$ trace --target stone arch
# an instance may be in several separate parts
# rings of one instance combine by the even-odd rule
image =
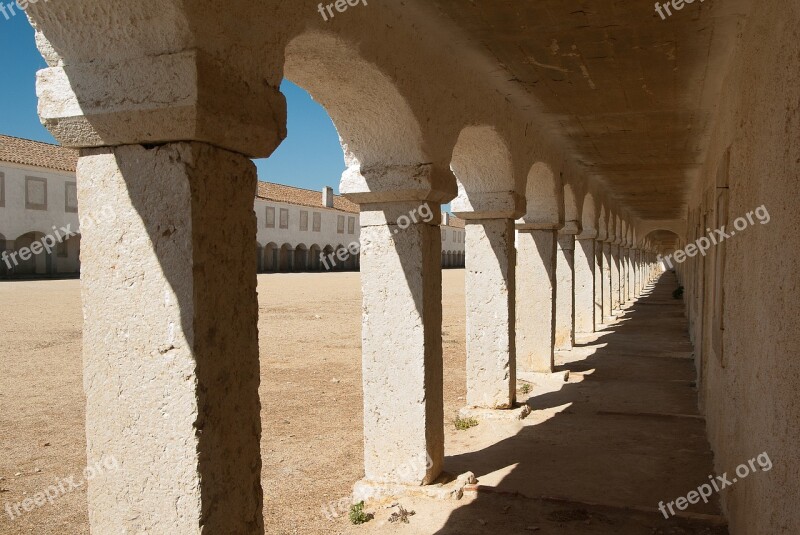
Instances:
[[[264,273],[264,247],[259,243],[261,242],[256,241],[256,265],[257,273]]]
[[[297,245],[294,252],[293,267],[293,271],[299,272],[300,271],[306,271],[308,268],[308,249],[306,245],[301,243],[302,244]]]
[[[285,273],[291,272],[293,270],[294,254],[294,248],[290,244],[286,243],[281,246],[280,250],[278,267],[278,271]]]
[[[340,243],[336,246],[335,251],[336,256],[335,261],[336,262],[334,270],[337,271],[346,271],[346,262],[350,255],[347,249],[344,245]],[[346,259],[344,261],[340,260],[340,255]],[[339,253],[344,250],[347,253]]]
[[[323,250],[323,255],[325,259],[322,263],[322,271],[328,272],[333,270],[335,266],[336,259],[335,258],[335,251],[332,245],[326,245]]]
[[[43,251],[38,254],[26,254],[27,259],[23,259],[21,255],[17,254],[12,262],[12,267],[9,271],[10,275],[25,276],[47,275],[53,272],[52,257],[52,253]],[[40,243],[46,234],[40,231],[29,231],[17,237],[14,241],[13,250],[18,253],[23,249],[30,251],[31,246],[35,243]]]
[[[585,196],[583,202],[581,220],[582,232],[585,234],[591,234],[595,237],[598,230],[599,217],[597,203],[593,194],[589,192]]]
[[[317,30],[310,30],[293,38],[285,48],[284,76],[303,88],[324,107],[336,127],[344,154],[346,169],[341,178],[340,191],[356,202],[363,202],[359,199],[367,194],[374,203],[377,192],[387,201],[408,196],[409,189],[417,190],[416,197],[425,198],[432,191],[448,190],[453,193],[439,195],[438,201],[450,200],[455,192],[455,184],[450,173],[433,170],[432,159],[424,150],[423,133],[420,121],[406,98],[400,91],[394,81],[375,64],[365,59],[354,44],[337,35]]]
[[[680,249],[681,241],[681,236],[672,230],[662,229],[657,229],[649,232],[642,241],[650,244],[649,248],[657,250],[658,252],[662,254]]]
[[[599,208],[598,221],[597,228],[598,232],[597,239],[600,240],[606,240],[608,236],[608,217],[605,205],[601,204]]]
[[[264,258],[264,271],[269,273],[272,272],[277,272],[279,267],[279,248],[277,244],[273,242],[269,242],[264,248],[263,254]]]
[[[528,172],[525,191],[526,213],[519,222],[534,228],[557,228],[564,224],[564,197],[561,178],[555,174],[552,168],[546,162],[536,162]]]
[[[583,200],[580,198],[576,187],[572,184],[565,182],[563,187],[564,191],[563,201],[564,203],[564,218],[566,226],[574,223],[575,227],[580,227],[582,219],[582,204]],[[579,232],[580,228],[575,229]]]
[[[453,202],[453,212],[457,214],[476,212],[512,211],[512,218],[517,216],[519,197],[515,191],[514,166],[509,145],[493,126],[466,126],[459,135],[452,152],[450,168],[457,180],[458,196]]]
[[[687,223],[683,220],[640,220],[636,226],[636,234],[642,242],[654,231],[660,230],[669,231],[677,235],[681,240],[686,236],[687,230]]]
[[[321,257],[322,251],[321,247],[317,244],[312,244],[309,249],[309,269],[312,271],[321,271]]]

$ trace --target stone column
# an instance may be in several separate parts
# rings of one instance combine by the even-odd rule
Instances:
[[[638,294],[636,291],[636,249],[628,249],[628,299],[631,301],[635,301]]]
[[[467,406],[494,409],[512,408],[516,400],[515,307],[515,278],[516,258],[514,224],[513,219],[467,219],[466,224],[466,249],[467,255],[465,281],[466,304]]]
[[[607,241],[603,243],[603,324],[609,318],[613,316],[613,286],[612,281],[613,273],[612,264],[613,266],[612,245]]]
[[[585,233],[576,237],[574,255],[574,278],[575,308],[575,331],[581,333],[589,333],[594,332],[595,318],[595,239],[596,231],[592,233]]]
[[[604,295],[606,283],[604,285],[604,244],[600,239],[596,239],[594,246],[595,251],[594,270],[594,321],[595,331],[600,330],[602,327],[604,316]]]
[[[556,229],[539,229],[527,228],[523,225],[517,225],[518,235],[516,322],[516,347],[519,370],[525,371],[549,373],[553,371],[554,357],[556,290],[557,235]]]
[[[256,219],[253,209],[257,172],[250,158],[266,158],[285,136],[285,102],[278,89],[265,84],[263,73],[244,73],[197,48],[85,63],[76,58],[61,62],[42,40],[50,66],[37,74],[40,119],[65,146],[82,149],[77,168],[79,209],[96,223],[81,230],[84,380],[88,464],[115,458],[117,467],[90,481],[87,494],[90,533],[264,533],[261,490],[258,313],[253,245],[256,241]]]
[[[622,245],[620,245],[619,254],[619,264],[620,286],[620,305],[627,304],[628,300],[627,295],[627,276],[628,272],[627,267],[627,263],[628,249]]]
[[[611,244],[611,294],[612,314],[620,309],[620,270],[619,253],[620,249],[618,244]]]
[[[560,230],[558,237],[556,289],[556,321],[555,350],[571,350],[574,344],[575,324],[575,284],[574,271],[575,249],[575,235],[567,228]]]
[[[361,203],[361,227],[362,345],[364,405],[364,457],[366,482],[423,485],[433,482],[441,473],[444,456],[442,330],[442,299],[440,204],[432,202],[413,201],[366,203],[356,196],[355,201]],[[410,213],[433,213],[431,221],[408,222]],[[397,225],[401,217],[404,225]]]
[[[98,223],[84,229],[81,237],[84,376],[89,464],[113,455],[120,468],[91,481],[88,492],[90,526],[93,533],[128,532],[195,533],[263,533],[260,444],[261,420],[258,388],[260,383],[255,262],[251,261],[257,223],[252,207],[256,184],[256,169],[248,157],[201,143],[172,143],[149,148],[137,145],[86,150],[78,162],[79,209]]]

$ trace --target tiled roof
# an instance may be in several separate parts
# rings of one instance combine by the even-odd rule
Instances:
[[[50,169],[71,172],[76,172],[78,151],[55,145],[3,135],[0,134],[0,161],[33,166]]]
[[[277,184],[258,181],[256,197],[261,199],[298,205],[319,208],[325,208],[322,203],[322,192]],[[351,213],[358,213],[360,209],[358,205],[341,196],[334,196],[334,209]]]

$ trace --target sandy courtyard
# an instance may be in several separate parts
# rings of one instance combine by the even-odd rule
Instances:
[[[342,520],[330,522],[322,513],[323,507],[348,495],[353,482],[362,476],[362,412],[360,354],[360,286],[358,273],[263,275],[259,276],[259,327],[262,364],[263,464],[267,533],[329,533],[346,527]],[[78,281],[0,283],[0,301],[3,311],[0,321],[4,341],[0,359],[0,506],[22,501],[59,480],[80,474],[85,467],[84,404],[81,376],[81,316]],[[465,356],[464,271],[444,271],[444,350],[446,365],[452,372],[445,377],[446,417],[451,421],[465,391],[464,362]],[[79,488],[12,521],[4,510],[0,516],[0,535],[88,533],[85,488]]]
[[[263,482],[266,531],[269,535],[314,534],[493,535],[497,533],[666,535],[726,533],[716,503],[694,505],[684,518],[663,519],[655,508],[659,501],[682,495],[711,474],[711,455],[705,435],[705,423],[697,412],[693,365],[681,307],[671,296],[676,282],[668,278],[623,316],[598,333],[581,336],[575,351],[557,355],[558,374],[528,377],[532,391],[526,396],[518,382],[518,399],[527,401],[535,411],[523,422],[485,422],[467,431],[456,431],[453,420],[465,397],[465,342],[464,270],[449,270],[443,276],[446,455],[445,469],[455,474],[474,471],[482,488],[459,501],[445,502],[403,498],[398,503],[416,512],[408,524],[387,523],[395,507],[372,507],[376,519],[360,527],[349,524],[345,508],[337,519],[323,513],[351,494],[352,484],[362,477],[362,412],[360,358],[360,294],[358,273],[267,275],[259,276]],[[85,484],[11,521],[8,508],[54,485],[81,482],[85,466],[84,403],[81,379],[81,316],[78,281],[0,283],[4,348],[0,359],[0,535],[88,534]]]

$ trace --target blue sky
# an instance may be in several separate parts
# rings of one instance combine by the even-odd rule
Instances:
[[[318,190],[327,185],[331,186],[338,192],[339,179],[344,168],[344,160],[335,127],[324,109],[314,102],[304,90],[286,80],[281,88],[287,98],[288,108],[288,137],[269,159],[256,161],[260,179],[295,186]],[[34,33],[26,17],[18,15],[6,20],[0,13],[0,133],[54,143],[54,139],[46,129],[42,127],[37,116],[37,101],[35,93],[35,73],[46,65],[35,46]]]

